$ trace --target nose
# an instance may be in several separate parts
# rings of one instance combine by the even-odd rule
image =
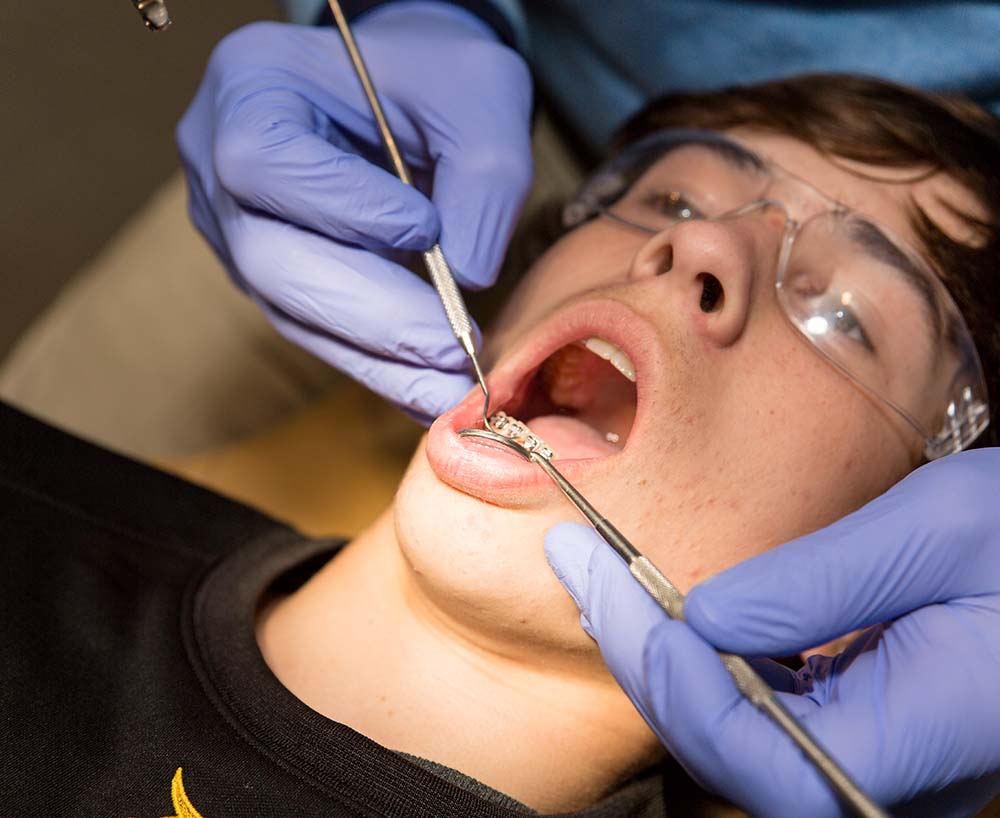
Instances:
[[[750,313],[754,279],[767,274],[762,251],[745,227],[733,221],[715,222],[700,220],[679,223],[651,237],[637,252],[630,267],[628,279],[635,282],[656,280],[655,286],[661,288],[670,302],[681,307],[683,314],[690,317],[692,329],[716,346],[725,347],[735,342],[745,329]]]

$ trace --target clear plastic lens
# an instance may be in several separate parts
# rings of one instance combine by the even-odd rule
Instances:
[[[929,450],[965,448],[985,427],[986,392],[978,357],[964,322],[949,294],[925,262],[884,231],[848,211],[832,211],[812,218],[801,227],[778,275],[778,299],[792,323],[830,361],[868,391],[887,402],[924,436]],[[963,428],[956,428],[952,418],[964,404],[966,416]]]
[[[594,176],[585,186],[576,202],[586,204],[580,212],[590,216],[598,212],[607,212],[622,220],[659,232],[680,220],[691,218],[717,218],[760,196],[766,188],[769,177],[702,144],[683,144],[644,158],[638,165],[619,167],[612,166]]]
[[[941,352],[935,338],[937,331],[929,312],[938,313],[937,305],[923,303],[923,289],[898,270],[852,243],[844,216],[829,214],[814,218],[801,227],[778,279],[779,300],[792,323],[822,352],[869,390],[888,399],[926,427],[932,426],[935,418],[927,416],[928,394],[936,370],[935,359]],[[943,400],[933,404],[943,407]]]
[[[989,417],[984,377],[971,336],[954,301],[932,269],[909,246],[865,218],[831,200],[801,180],[759,159],[738,143],[711,132],[668,131],[637,144],[597,171],[563,213],[568,227],[600,213],[649,233],[659,233],[691,219],[734,219],[775,208],[785,211],[790,229],[776,269],[779,302],[792,323],[825,358],[864,389],[887,403],[925,438],[925,454],[931,459],[966,447],[987,427]]]

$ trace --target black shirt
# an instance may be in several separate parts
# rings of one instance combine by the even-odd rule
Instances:
[[[313,711],[284,688],[263,661],[254,636],[255,612],[267,590],[293,590],[334,554],[342,543],[312,540],[250,508],[60,432],[0,402],[0,817],[94,817],[265,818],[321,816],[488,816],[511,818],[532,813],[458,773],[407,757]],[[665,816],[661,777],[653,772],[577,816]]]

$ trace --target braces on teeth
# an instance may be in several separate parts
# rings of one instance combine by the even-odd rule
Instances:
[[[529,452],[533,452],[549,461],[556,456],[552,449],[531,431],[527,424],[500,410],[489,416],[486,422],[487,429],[516,442]],[[578,342],[592,353],[608,362],[630,381],[636,382],[635,368],[627,354],[612,343],[597,337],[590,337]],[[610,444],[620,443],[620,434],[608,431],[604,437]]]
[[[516,442],[529,452],[533,452],[544,459],[549,460],[556,456],[553,450],[528,428],[526,424],[510,416],[505,412],[500,410],[489,417],[489,427],[495,432]]]

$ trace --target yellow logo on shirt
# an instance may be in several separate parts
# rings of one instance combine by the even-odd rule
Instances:
[[[190,802],[184,788],[182,776],[182,768],[178,768],[173,778],[171,785],[171,794],[175,815],[165,817],[168,818],[203,818],[197,810]]]
[[[171,797],[175,814],[163,818],[203,818],[197,809],[193,806],[188,798],[184,788],[182,776],[182,768],[178,768],[171,782]]]

